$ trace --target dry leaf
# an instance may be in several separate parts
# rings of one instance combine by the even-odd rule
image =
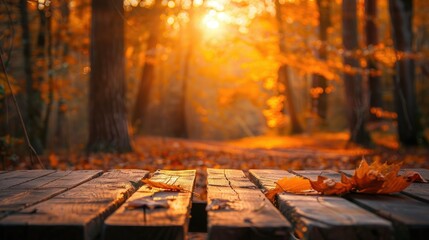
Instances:
[[[163,189],[169,191],[185,191],[185,189],[184,189],[180,186],[173,185],[160,182],[152,181],[148,179],[143,179],[142,181],[147,185],[151,187]]]
[[[276,194],[283,192],[297,193],[301,193],[311,191],[312,189],[309,180],[301,177],[295,176],[293,177],[286,177],[281,179],[276,182],[276,186],[274,189],[270,190],[265,194],[268,199],[273,202]]]
[[[167,199],[155,200],[151,199],[151,197],[142,197],[129,202],[126,207],[126,208],[131,209],[140,208],[149,209],[164,208],[168,208],[169,206],[168,201]]]
[[[362,159],[359,166],[355,171],[355,173],[353,177],[352,178],[354,183],[359,191],[360,192],[366,193],[377,192],[382,186],[384,182],[384,176],[378,171],[370,168],[368,164],[365,160],[366,159]]]
[[[52,168],[56,168],[58,165],[59,161],[58,156],[53,153],[52,153],[50,154],[49,155],[49,161]]]
[[[352,179],[355,183],[357,191],[362,193],[385,194],[397,192],[401,191],[410,185],[411,183],[406,177],[402,176],[398,176],[398,171],[399,173],[401,163],[391,164],[384,163],[382,164],[377,160],[370,165],[363,158]]]
[[[424,178],[422,177],[420,173],[413,171],[408,171],[405,173],[405,177],[406,177],[408,181],[412,182],[427,183],[429,182]]]
[[[343,174],[341,174],[341,182],[336,182],[335,180],[322,176],[318,176],[318,177],[317,181],[310,181],[311,187],[315,190],[325,195],[339,195],[347,193],[351,191],[353,187],[352,181],[349,179]]]
[[[387,176],[385,181],[382,187],[377,193],[382,194],[387,194],[392,193],[399,192],[403,190],[409,186],[412,182],[408,181],[406,177],[402,176],[398,176],[396,172],[392,172]]]

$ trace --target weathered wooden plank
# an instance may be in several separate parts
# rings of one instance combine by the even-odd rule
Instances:
[[[250,170],[249,171],[249,176],[252,182],[256,184],[259,187],[265,190],[270,190],[275,188],[276,186],[275,182],[282,178],[287,177],[292,177],[295,175],[284,170],[260,169],[252,169]]]
[[[380,195],[358,194],[351,194],[346,196],[346,198],[383,217],[392,221],[395,229],[395,237],[399,239],[426,239],[429,234],[429,205],[425,203],[404,195],[402,194]]]
[[[409,196],[424,202],[429,203],[429,183],[413,183],[400,193],[402,193]]]
[[[161,191],[156,188],[152,188],[146,185],[142,187],[129,198],[116,212],[106,219],[104,228],[103,239],[107,240],[124,239],[149,239],[153,240],[160,239],[186,239],[192,202],[192,192],[194,187],[196,171],[192,170],[175,171],[157,170],[151,178],[152,182],[153,181],[180,186],[186,190],[182,192]],[[169,207],[156,209],[126,209],[128,202],[143,198],[155,201],[168,201]]]
[[[91,179],[97,176],[101,175],[102,171],[98,170],[82,170],[80,171],[59,171],[22,183],[6,189],[3,189],[0,194],[0,219],[12,213],[23,209],[27,207],[48,199],[65,191]]]
[[[404,194],[399,193],[395,194],[378,195],[364,194],[350,194],[345,196],[346,198],[375,213],[393,222],[395,233],[395,237],[398,239],[426,239],[429,234],[429,204],[410,197]],[[350,176],[354,175],[354,170],[343,170],[340,172],[343,172]],[[429,187],[426,183],[424,186]]]
[[[98,177],[47,200],[6,217],[0,221],[0,236],[4,239],[47,239],[60,239],[64,240],[71,239],[95,239],[100,233],[104,219],[112,212],[122,204],[129,195],[134,192],[142,179],[149,173],[143,170],[112,170]],[[53,182],[51,187],[56,187]]]
[[[4,189],[12,187],[32,180],[41,177],[51,174],[55,172],[55,170],[18,170],[16,171],[11,171],[0,175],[0,189]]]
[[[207,183],[208,209],[208,239],[213,240],[238,239],[288,239],[290,235],[290,224],[269,201],[259,189],[252,183],[247,178],[241,170],[223,169],[208,169]]]
[[[392,231],[392,227],[390,223],[346,200],[340,197],[334,196],[324,196],[317,194],[300,195],[294,194],[283,193],[278,195],[277,202],[280,210],[293,224],[295,235],[300,238],[309,239],[390,239]],[[265,190],[274,188],[273,183],[283,177],[290,177],[294,175],[284,170],[250,170],[249,172],[252,180]]]
[[[425,201],[425,202],[429,203],[429,183],[412,183],[410,186],[405,189],[402,193],[417,199],[421,201]],[[413,169],[404,169],[400,171],[400,175],[401,174],[405,173],[409,171],[414,171],[419,173],[425,180],[429,181],[429,169],[415,168]]]

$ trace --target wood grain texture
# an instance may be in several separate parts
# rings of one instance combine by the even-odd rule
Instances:
[[[371,211],[393,222],[395,233],[395,238],[400,239],[426,239],[429,234],[429,204],[417,200],[402,194],[379,195],[361,194],[350,194],[345,196],[346,198]]]
[[[247,178],[241,170],[223,169],[208,169],[207,186],[208,206],[219,200],[228,201],[228,209],[208,210],[208,239],[213,240],[240,239],[288,239],[290,235],[290,224],[269,201],[259,189],[251,182]]]
[[[84,170],[80,171],[57,171],[50,174],[33,179],[32,180],[20,183],[6,189],[3,189],[0,193],[0,219],[5,217],[10,214],[48,199],[80,184],[100,175],[101,175],[102,171],[96,170]]]
[[[160,189],[144,185],[129,198],[116,212],[106,219],[103,235],[103,239],[108,240],[125,239],[129,240],[138,239],[164,240],[165,239],[185,239],[188,227],[192,202],[192,192],[194,187],[196,171],[194,170],[171,171],[165,170],[159,170],[154,173],[150,180],[182,187],[185,191],[179,192],[163,191]],[[147,197],[152,200],[168,200],[169,208],[151,209],[127,209],[126,206],[129,202],[143,197]]]
[[[266,191],[266,190],[270,190],[275,188],[276,186],[275,182],[276,182],[280,179],[286,177],[291,177],[295,176],[295,175],[284,170],[259,169],[255,170],[256,169],[253,169],[249,170],[249,176],[252,182],[256,184],[259,187]]]
[[[295,235],[300,238],[309,239],[390,239],[392,231],[392,227],[389,222],[371,213],[340,197],[334,196],[324,196],[317,194],[300,195],[294,194],[283,193],[278,195],[277,202],[279,209],[293,224]],[[276,181],[283,177],[289,177],[294,175],[284,170],[250,170],[251,179],[264,189],[270,189],[274,186],[270,182]],[[332,172],[326,172],[327,175],[332,174]]]
[[[400,193],[402,193],[409,196],[419,200],[422,201],[423,201],[429,204],[429,183],[413,183]]]
[[[38,239],[42,240],[57,239],[65,240],[70,239],[95,239],[100,233],[104,219],[124,202],[136,189],[141,180],[149,173],[143,170],[112,170],[98,177],[47,200],[14,214],[8,216],[0,221],[0,239],[6,239],[10,240],[17,239]]]
[[[16,170],[18,171],[13,171],[7,172],[3,174],[0,174],[0,190],[9,188],[32,180],[41,177],[51,174],[55,172],[55,170]]]
[[[350,194],[345,196],[346,198],[371,211],[393,222],[395,233],[395,238],[400,239],[426,239],[429,234],[429,204],[423,201],[419,201],[416,197],[411,197],[406,195],[417,194],[409,192],[406,194],[401,193],[381,195],[361,194]],[[354,170],[341,170],[346,174],[350,176],[354,175]],[[428,189],[429,184],[421,185]],[[407,188],[404,192],[408,191]]]

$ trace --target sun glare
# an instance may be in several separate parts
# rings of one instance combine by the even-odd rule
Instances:
[[[216,17],[209,14],[204,17],[203,22],[206,27],[206,28],[211,29],[218,29],[220,25],[220,22],[218,21]]]
[[[203,19],[203,23],[205,26],[207,28],[212,30],[217,29],[220,27],[221,23],[220,21],[222,20],[219,16],[220,14],[224,14],[223,12],[219,13],[218,12],[214,10],[210,10],[204,17]]]

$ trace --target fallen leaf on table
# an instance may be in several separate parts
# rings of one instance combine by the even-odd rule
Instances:
[[[386,194],[390,193],[399,192],[408,187],[411,183],[406,177],[402,176],[398,176],[398,171],[399,173],[401,163],[391,164],[384,163],[382,164],[377,160],[370,165],[363,159],[360,164],[352,178],[358,192],[364,193],[381,194]]]
[[[318,177],[317,181],[310,181],[311,187],[315,190],[325,195],[341,195],[349,192],[353,189],[353,185],[351,180],[347,178],[344,174],[341,174],[341,182],[336,182],[335,180],[322,176],[318,176]]]
[[[293,177],[286,177],[281,179],[276,182],[276,187],[273,189],[268,191],[265,195],[271,202],[273,202],[276,195],[277,194],[283,192],[298,193],[302,193],[307,192],[312,190],[311,185],[309,180],[301,177],[295,176]]]
[[[182,188],[184,187],[168,184],[160,182],[152,181],[148,179],[143,179],[142,181],[147,185],[151,187],[158,188],[170,191],[184,191],[186,190]]]
[[[150,209],[165,208],[169,208],[168,199],[156,200],[151,199],[151,197],[142,197],[144,198],[139,198],[129,202],[126,207],[128,209],[134,209],[139,208]]]
[[[408,171],[405,173],[405,177],[406,177],[408,181],[412,182],[427,183],[428,183],[428,181],[422,177],[420,173],[413,171]]]
[[[363,159],[361,160],[359,167],[355,170],[355,174],[352,178],[359,192],[367,192],[369,193],[378,191],[382,186],[384,182],[384,177],[378,170],[372,169],[369,166],[367,162]]]

